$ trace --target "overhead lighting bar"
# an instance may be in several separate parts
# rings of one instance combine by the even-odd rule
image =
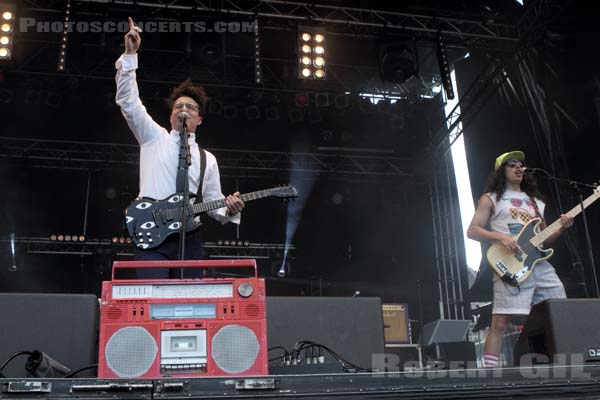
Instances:
[[[298,26],[298,75],[299,79],[311,79],[322,80],[326,78],[326,38],[324,28],[314,27]]]

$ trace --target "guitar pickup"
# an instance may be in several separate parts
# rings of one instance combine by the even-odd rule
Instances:
[[[524,261],[523,260],[523,253],[524,252],[520,251],[519,252],[515,254],[515,258],[520,262]]]
[[[496,267],[504,274],[507,274],[509,272],[508,269],[503,262],[500,261],[496,263]]]

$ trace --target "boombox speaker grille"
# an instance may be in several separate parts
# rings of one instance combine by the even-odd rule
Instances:
[[[125,327],[115,332],[108,341],[105,348],[105,356],[107,365],[117,376],[128,378],[137,377],[146,373],[152,365],[156,357],[158,348],[155,340],[149,332],[144,327]]]
[[[260,347],[259,342],[254,332],[250,329],[246,327],[238,325],[229,325],[222,328],[214,335],[212,343],[212,357],[219,368],[223,371],[230,374],[234,374],[243,372],[249,369],[255,363]]]

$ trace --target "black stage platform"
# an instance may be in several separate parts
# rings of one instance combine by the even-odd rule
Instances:
[[[496,369],[465,369],[392,373],[381,373],[298,375],[273,375],[260,377],[135,380],[71,379],[0,379],[1,388],[0,399],[129,399],[243,399],[256,398],[283,399],[288,398],[321,399],[341,398],[349,399],[473,399],[523,398],[530,399],[595,399],[600,398],[600,365],[580,366],[544,366]]]

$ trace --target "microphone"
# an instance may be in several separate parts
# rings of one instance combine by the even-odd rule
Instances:
[[[540,168],[535,168],[523,167],[521,170],[522,173],[525,174],[532,174],[536,173],[539,169]]]
[[[356,290],[355,293],[350,297],[356,297],[360,295],[360,291]]]
[[[183,111],[178,114],[178,116],[179,120],[183,122],[189,118],[189,114],[185,111]]]

